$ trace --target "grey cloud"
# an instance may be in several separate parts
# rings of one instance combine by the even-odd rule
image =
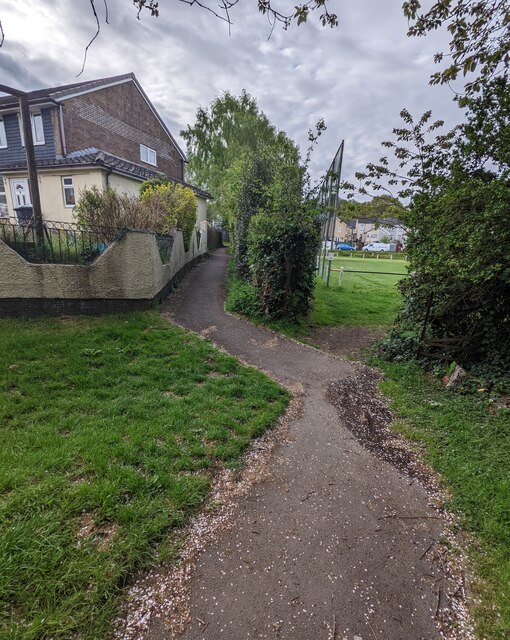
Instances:
[[[277,28],[268,42],[270,26],[257,10],[255,0],[242,0],[232,13],[234,24],[231,37],[225,25],[210,14],[196,7],[191,8],[175,0],[162,3],[160,19],[153,19],[146,15],[137,21],[135,10],[127,0],[109,0],[110,25],[103,25],[101,34],[91,48],[83,80],[133,71],[175,135],[193,121],[198,106],[207,104],[226,89],[238,93],[244,88],[255,97],[271,121],[297,141],[304,150],[307,145],[307,131],[323,115],[328,126],[315,153],[311,169],[316,176],[328,167],[341,139],[346,141],[344,176],[350,177],[365,164],[381,157],[380,141],[389,138],[393,127],[398,126],[400,109],[405,106],[417,115],[429,107],[452,123],[459,117],[450,91],[443,87],[428,87],[428,79],[433,70],[433,53],[445,46],[445,34],[439,31],[424,39],[406,38],[407,25],[398,3],[364,0],[339,7],[340,27],[334,30],[324,29],[312,23],[283,32]],[[88,3],[64,0],[52,3],[52,14],[46,31],[32,31],[29,43],[23,39],[23,20],[30,20],[30,11],[42,5],[42,0],[25,0],[20,10],[2,9],[20,23],[17,35],[11,27],[2,72],[26,88],[74,81],[81,64],[84,47],[95,30]]]

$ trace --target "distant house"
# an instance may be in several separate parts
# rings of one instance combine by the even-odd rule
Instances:
[[[43,217],[48,220],[72,222],[74,208],[81,190],[95,186],[102,188],[110,187],[122,193],[137,194],[141,183],[146,179],[164,175],[172,181],[184,184],[185,156],[133,73],[29,92],[30,110]],[[30,213],[31,202],[18,100],[10,96],[0,97],[0,216],[23,217]],[[210,194],[192,186],[197,198],[197,226],[206,221],[206,201]]]
[[[340,242],[352,243],[355,239],[354,232],[355,225],[355,221],[349,220],[345,221],[338,217],[336,217],[334,226],[333,237],[335,241]]]
[[[378,242],[385,241],[393,243],[398,243],[403,247],[405,247],[407,239],[407,230],[399,220],[390,219],[388,220],[382,220],[376,224],[373,220],[371,223],[361,223],[360,228],[360,238],[364,245],[373,242]],[[361,231],[361,225],[363,225],[363,231]]]
[[[393,243],[399,243],[402,248],[405,247],[407,239],[407,230],[401,221],[394,219],[390,219],[378,220],[372,217],[343,220],[339,217],[336,217],[332,231],[328,230],[328,240],[332,239],[337,242],[344,242],[356,247],[360,248],[368,243],[386,241]]]

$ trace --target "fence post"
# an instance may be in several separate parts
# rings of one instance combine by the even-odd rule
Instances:
[[[342,267],[340,268],[339,277],[339,287],[343,286],[342,285],[343,280],[344,268]]]
[[[327,257],[328,261],[327,275],[326,286],[329,287],[330,278],[332,259],[333,261],[333,254],[334,253],[330,252]]]

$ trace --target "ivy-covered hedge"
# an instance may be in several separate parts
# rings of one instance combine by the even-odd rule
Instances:
[[[252,283],[257,295],[260,313],[268,318],[293,318],[304,315],[309,311],[312,303],[315,280],[316,257],[320,243],[320,227],[314,212],[301,207],[294,212],[281,217],[272,213],[260,213],[252,217],[248,237],[248,254],[252,277]]]
[[[239,176],[237,191],[237,212],[234,225],[234,258],[236,275],[245,280],[249,280],[250,276],[248,253],[248,236],[250,224],[253,215],[268,207],[268,187],[272,179],[272,167],[268,155],[263,153],[242,159],[242,172]]]

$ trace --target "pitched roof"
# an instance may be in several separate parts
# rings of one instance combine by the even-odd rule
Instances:
[[[84,81],[55,87],[39,89],[27,92],[28,99],[32,103],[57,100],[78,91],[91,91],[112,84],[136,78],[133,73],[129,73],[90,81]],[[9,95],[0,97],[0,107],[13,105],[17,106],[18,102],[17,98]]]
[[[135,73],[130,73],[98,79],[90,81],[86,81],[49,88],[35,90],[27,93],[30,104],[35,105],[50,102],[58,103],[77,95],[94,91],[114,85],[130,81],[133,82],[151,110],[173,143],[182,159],[186,161],[185,155],[163,120],[152,104],[147,95],[136,78]],[[18,108],[19,104],[18,98],[8,95],[0,97],[0,110]]]
[[[64,157],[59,157],[55,159],[37,160],[36,163],[38,169],[47,169],[73,167],[92,167],[103,168],[124,175],[132,177],[141,181],[148,179],[155,178],[165,174],[148,168],[128,160],[119,157],[97,148],[91,147],[79,151],[73,152]],[[2,173],[7,173],[13,171],[26,170],[26,161],[18,161],[2,165],[1,169]],[[173,178],[169,178],[173,182],[178,183],[190,188],[199,196],[208,199],[212,198],[211,194],[195,186],[180,180]]]

